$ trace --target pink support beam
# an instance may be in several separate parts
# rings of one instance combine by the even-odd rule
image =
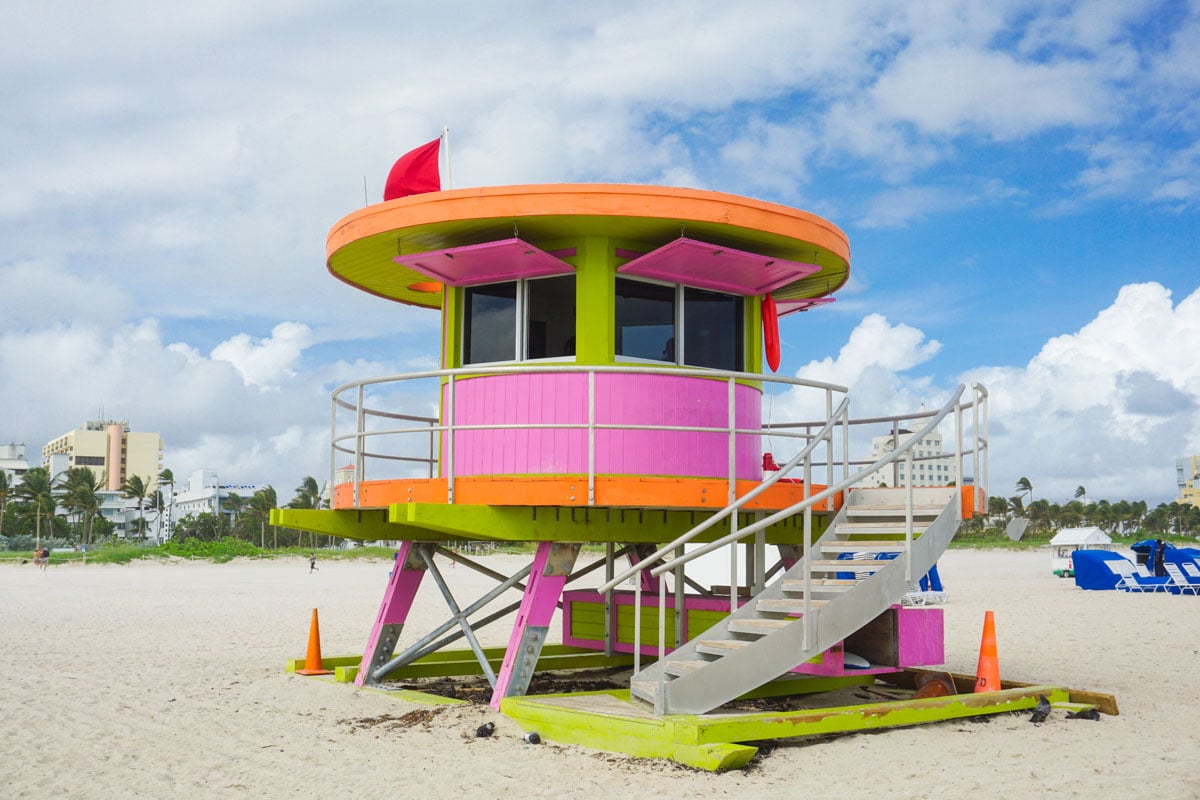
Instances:
[[[522,696],[526,693],[558,603],[579,551],[580,545],[544,542],[539,542],[537,551],[493,694],[491,706],[499,710],[501,698],[513,696]]]
[[[376,683],[369,673],[390,661],[426,569],[425,564],[412,549],[413,543],[406,540],[399,549],[380,608],[365,649],[361,667],[354,682],[358,686]]]

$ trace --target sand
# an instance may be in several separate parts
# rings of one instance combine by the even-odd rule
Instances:
[[[781,746],[743,771],[717,775],[555,743],[525,745],[518,726],[485,707],[448,708],[408,726],[394,719],[425,707],[373,692],[283,673],[284,660],[304,655],[312,607],[319,608],[324,656],[360,653],[377,610],[390,563],[323,561],[312,575],[305,560],[145,563],[122,566],[0,566],[0,652],[7,666],[0,729],[0,795],[9,798],[310,798],[339,796],[417,798],[705,797],[742,795],[754,798],[1114,797],[1119,796],[1200,797],[1200,597],[1084,591],[1050,574],[1048,553],[951,551],[939,565],[951,599],[945,606],[948,670],[974,673],[984,610],[995,611],[1002,677],[1116,694],[1121,714],[1096,721],[1068,720],[1059,712],[1038,727],[1021,714],[814,740]],[[472,599],[494,584],[461,566],[445,570],[460,599]],[[445,617],[437,590],[428,581],[418,598],[418,616],[439,621]],[[509,628],[500,624],[484,631],[484,644],[504,643]],[[476,739],[474,729],[489,719],[497,724],[494,738]],[[503,572],[520,558],[497,555],[493,563]]]

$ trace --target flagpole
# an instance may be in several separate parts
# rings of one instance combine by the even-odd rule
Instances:
[[[442,135],[445,154],[446,166],[446,189],[453,189],[450,152],[450,143],[449,130],[448,126],[444,126]]]

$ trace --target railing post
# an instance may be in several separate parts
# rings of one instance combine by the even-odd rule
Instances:
[[[892,425],[892,450],[897,450],[899,447],[899,420],[893,420]],[[899,486],[899,465],[895,460],[892,464],[893,477],[892,486]]]
[[[733,506],[737,502],[736,489],[736,380],[731,377],[727,379],[728,464],[728,480],[727,505]],[[738,576],[737,540],[735,537],[730,543],[730,614],[737,612],[738,589],[740,582]],[[739,530],[738,512],[734,511],[730,516],[730,527],[731,535]]]
[[[905,453],[906,469],[906,481],[907,485],[905,517],[905,578],[907,585],[913,582],[912,569],[913,511],[914,500],[913,477],[913,447]]]
[[[613,606],[613,589],[609,588],[604,595],[604,651],[606,657],[612,657],[614,653],[613,630],[614,617]],[[606,584],[612,581],[614,574],[614,561],[615,545],[611,540],[605,543],[605,580]]]
[[[336,475],[337,443],[338,439],[337,432],[337,396],[335,393],[331,405],[331,424],[330,457],[329,485],[330,489],[329,508],[335,508],[334,503],[336,491]]]
[[[591,506],[595,504],[595,382],[595,372],[592,368],[588,370],[587,423],[588,497],[588,505]]]
[[[365,421],[364,412],[364,385],[359,384],[357,393],[356,416],[355,459],[354,482],[353,491],[355,508],[360,508],[360,490],[362,479],[362,474],[365,467],[364,448]]]
[[[448,375],[446,408],[443,409],[443,413],[445,428],[446,452],[443,459],[445,466],[447,485],[447,504],[454,504],[455,478],[454,439],[455,389],[455,375]]]
[[[959,497],[956,506],[956,518],[960,523],[963,519],[962,504],[964,489],[964,466],[963,443],[963,420],[961,400],[955,403],[954,419],[956,442],[955,446],[957,483],[959,491]]]
[[[804,562],[803,574],[804,588],[803,613],[803,636],[806,650],[813,646],[812,639],[813,632],[811,622],[812,571],[811,567],[813,538],[812,523],[812,508],[810,504],[803,510],[804,548],[803,556]],[[811,494],[812,463],[810,455],[806,455],[804,463],[803,499],[807,501]]]
[[[684,637],[685,583],[685,567],[682,563],[675,569],[674,580],[674,613],[675,629],[674,646],[676,650],[684,644]],[[676,549],[676,557],[682,558],[685,553],[685,546],[682,545]]]
[[[833,432],[831,428],[827,433],[826,437],[827,463],[827,485],[833,485],[836,483],[834,471],[834,463]],[[826,399],[826,406],[825,419],[828,420],[833,416],[832,390],[827,387],[825,391]]]
[[[989,463],[990,459],[989,414],[989,399],[985,389],[981,392],[982,418],[982,449],[983,453],[982,462],[983,484],[985,493],[990,491]],[[978,429],[975,435],[979,435]]]
[[[850,425],[849,408],[847,406],[841,415],[842,439],[842,467],[843,467],[842,480],[850,476],[849,450],[850,448]]]
[[[428,473],[427,477],[431,479],[435,477],[436,451],[436,441],[435,432],[436,422],[430,423],[429,442],[429,450]]]
[[[635,574],[634,603],[634,623],[633,636],[634,658],[633,674],[639,674],[641,670],[640,664],[641,654],[641,642],[640,638],[641,628],[641,574]]]
[[[665,664],[666,646],[665,632],[666,600],[665,588],[666,582],[665,575],[660,577],[659,582],[659,610],[658,633],[658,658],[659,662]]]

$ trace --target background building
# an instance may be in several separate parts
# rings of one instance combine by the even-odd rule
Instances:
[[[1182,458],[1177,461],[1177,482],[1180,495],[1176,502],[1182,504],[1189,504],[1200,507],[1200,455],[1193,455],[1189,457]]]
[[[162,469],[163,442],[159,434],[131,432],[126,421],[88,421],[79,428],[64,434],[47,444],[42,451],[44,466],[50,468],[53,455],[66,456],[65,468],[84,466],[91,468],[108,491],[119,491],[129,477],[135,475],[140,476],[150,491],[156,490],[158,477]]]
[[[0,470],[7,474],[10,484],[18,483],[29,467],[26,457],[26,444],[9,443],[11,444],[0,444]]]
[[[203,513],[222,513],[232,522],[236,519],[237,511],[228,507],[227,501],[231,495],[236,495],[244,500],[248,500],[258,491],[268,487],[264,485],[241,483],[221,483],[216,472],[201,468],[193,471],[184,488],[175,494],[172,506],[172,520],[178,520]]]
[[[918,441],[912,453],[913,486],[946,486],[957,482],[958,478],[954,455],[945,451],[941,434],[934,430]],[[866,486],[886,486],[903,487],[909,485],[906,459],[902,457],[894,463],[891,470],[883,470],[873,475],[861,485]],[[872,448],[869,458],[873,461],[884,456],[910,440],[915,435],[910,430],[901,429],[894,435],[872,437]]]

